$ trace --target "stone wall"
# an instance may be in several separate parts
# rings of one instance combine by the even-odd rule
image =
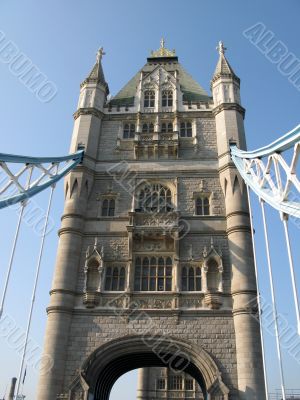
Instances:
[[[187,340],[202,347],[212,356],[221,372],[225,384],[232,390],[237,384],[236,369],[235,340],[234,330],[232,317],[228,313],[212,315],[195,314],[176,316],[167,316],[151,314],[147,315],[144,313],[139,317],[127,318],[126,314],[120,316],[110,315],[99,315],[80,312],[80,313],[75,312],[70,329],[67,361],[65,371],[65,390],[67,391],[70,384],[75,377],[82,364],[91,353],[100,346],[108,341],[130,335],[137,334],[141,335],[149,333],[164,336]],[[231,399],[235,399],[234,394]]]

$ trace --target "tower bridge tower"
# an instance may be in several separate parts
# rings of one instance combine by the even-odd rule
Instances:
[[[71,146],[72,153],[80,146],[85,148],[84,161],[65,179],[65,205],[59,237],[57,260],[51,292],[44,348],[44,353],[53,357],[53,369],[40,376],[37,399],[42,400],[108,400],[111,388],[118,377],[130,370],[140,367],[137,399],[184,398],[219,400],[263,400],[265,395],[259,329],[255,313],[256,286],[252,252],[249,216],[245,188],[230,159],[228,143],[231,138],[245,148],[245,137],[243,125],[244,110],[240,103],[240,81],[227,61],[223,44],[219,44],[219,60],[211,82],[212,97],[183,69],[174,50],[168,50],[162,40],[160,48],[152,52],[146,63],[117,95],[108,99],[109,90],[102,68],[103,49],[99,50],[94,67],[81,86]]]

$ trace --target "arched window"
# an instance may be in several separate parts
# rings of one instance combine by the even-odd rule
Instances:
[[[161,128],[161,132],[164,133],[169,133],[173,132],[173,125],[170,121],[169,123],[162,123]]]
[[[181,122],[180,127],[180,136],[183,137],[192,137],[192,123],[190,122]]]
[[[209,198],[207,197],[200,197],[196,199],[195,204],[195,211],[196,215],[201,215],[203,216],[210,215],[210,207]]]
[[[120,267],[114,266],[116,267],[107,267],[106,269],[105,284],[105,290],[108,291],[124,291],[125,287],[125,269],[124,267]]]
[[[191,266],[189,267],[184,266],[182,269],[182,291],[200,291],[202,290],[201,279],[201,271],[200,267]]]
[[[155,105],[155,92],[152,90],[146,90],[144,93],[144,107],[148,108],[149,107],[153,108]]]
[[[135,260],[135,266],[134,291],[172,291],[172,259],[169,257],[146,257],[137,257]]]
[[[104,199],[102,203],[102,216],[114,216],[115,214],[115,200],[113,199]]]
[[[217,262],[214,259],[210,259],[212,260],[209,260],[207,265],[208,269],[207,270],[207,287],[208,291],[215,292],[219,290],[220,275]]]
[[[172,203],[172,197],[170,188],[165,187],[160,184],[153,184],[151,185],[146,185],[140,192],[138,196],[139,201],[138,210],[144,212],[169,212],[173,210]]]
[[[162,93],[162,107],[171,107],[173,104],[173,91],[171,90],[163,90]]]
[[[150,123],[144,123],[142,126],[142,133],[153,133],[154,131],[154,125],[151,121]]]
[[[125,139],[134,138],[135,132],[135,124],[131,123],[125,123],[123,129],[123,138]]]

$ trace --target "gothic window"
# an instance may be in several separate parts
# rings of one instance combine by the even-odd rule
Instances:
[[[125,287],[125,268],[123,267],[107,267],[106,269],[105,286],[105,290],[108,291],[124,291]]]
[[[171,90],[165,90],[163,91],[162,92],[162,107],[171,107],[173,104],[173,91]]]
[[[190,266],[191,267],[185,266],[182,269],[182,291],[201,291],[202,288],[201,283],[201,271],[200,267],[196,267]]]
[[[157,382],[157,390],[165,390],[166,388],[166,380],[164,379],[158,379]]]
[[[180,136],[183,137],[192,137],[192,123],[190,122],[181,122],[180,127]]]
[[[214,292],[218,291],[219,288],[220,276],[218,265],[218,263],[213,259],[211,259],[207,264],[207,287],[208,291]]]
[[[135,124],[131,123],[125,123],[123,129],[123,138],[126,139],[134,138],[135,130]]]
[[[187,378],[186,380],[185,378],[185,390],[194,390],[194,383],[193,379],[191,379]]]
[[[161,132],[164,133],[169,133],[173,132],[173,125],[170,121],[169,123],[162,123],[161,128]]]
[[[115,199],[104,199],[102,203],[102,216],[114,216],[115,214]]]
[[[169,257],[146,257],[137,257],[135,261],[135,274],[134,291],[172,291],[172,259]]]
[[[182,390],[182,376],[178,375],[171,375],[169,378],[169,390]]]
[[[210,215],[210,207],[209,198],[207,197],[198,197],[195,201],[195,214],[205,216]]]
[[[144,107],[148,108],[149,107],[153,108],[155,105],[155,92],[152,90],[146,90],[144,93]]]
[[[159,184],[149,184],[144,187],[140,192],[138,198],[138,209],[143,212],[169,212],[173,210],[172,203],[172,197],[170,189]]]
[[[144,123],[142,126],[142,133],[153,133],[154,131],[154,124],[152,123]]]

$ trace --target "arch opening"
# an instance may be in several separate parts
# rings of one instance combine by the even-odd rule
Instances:
[[[201,373],[196,366],[192,364],[189,360],[175,355],[171,353],[163,353],[158,356],[154,353],[145,352],[136,354],[128,355],[117,358],[107,365],[106,369],[98,377],[95,385],[94,396],[94,400],[108,400],[113,386],[118,379],[127,372],[140,368],[157,367],[165,367],[169,365],[168,362],[171,364],[170,369],[173,373],[180,372],[184,372],[186,373],[196,380],[200,387],[205,399],[207,399],[207,391],[204,379]],[[185,366],[183,370],[175,368],[178,364],[179,367],[180,365]]]
[[[85,362],[82,367],[80,377],[81,387],[85,394],[84,400],[109,400],[111,390],[115,382],[124,374],[135,369],[151,367],[166,367],[175,373],[178,372],[184,372],[192,377],[199,384],[205,400],[208,399],[212,389],[219,387],[224,395],[222,400],[228,400],[228,390],[222,381],[220,372],[214,361],[208,353],[198,345],[186,342],[173,338],[157,335],[144,335],[142,336],[129,336],[113,340],[101,346],[92,353]],[[213,395],[210,399],[214,399]]]

